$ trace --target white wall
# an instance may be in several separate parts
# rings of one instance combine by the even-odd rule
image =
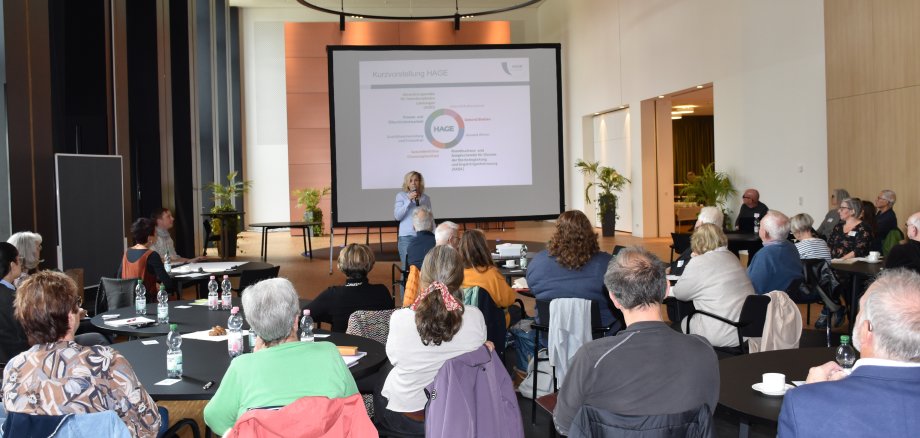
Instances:
[[[632,161],[630,145],[630,115],[629,108],[592,117],[593,125],[593,157],[603,165],[612,167],[628,179],[632,180],[631,168],[630,164]],[[619,194],[617,210],[618,218],[615,229],[619,231],[633,232],[632,191],[628,186]],[[597,193],[593,193],[592,200],[596,200]]]
[[[251,192],[246,198],[247,220],[251,223],[290,220],[285,66],[283,22],[323,22],[338,21],[337,16],[319,13],[304,7],[283,8],[271,7],[242,8],[241,14],[242,54],[244,86],[244,103],[245,145],[244,160],[247,178],[253,181]],[[483,17],[483,20],[506,20],[511,22],[512,42],[517,43],[535,42],[538,38],[537,12],[533,7],[508,13]],[[398,9],[386,9],[386,13],[407,13]],[[415,12],[420,14],[431,11],[416,7]]]
[[[776,0],[767,2],[751,0],[546,0],[539,8],[540,42],[561,42],[563,47],[564,136],[568,153],[566,167],[582,156],[586,140],[580,122],[588,114],[626,104],[638,109],[642,100],[709,82],[714,83],[716,169],[730,173],[737,188],[757,187],[765,204],[791,215],[804,211],[821,218],[827,209],[827,150],[824,60],[823,7],[822,0]],[[656,177],[641,174],[640,135],[630,138],[633,235],[652,236],[657,230],[642,230],[641,179]],[[568,199],[572,208],[584,207],[582,175],[569,171],[567,181]],[[631,132],[640,133],[641,113],[631,111]]]

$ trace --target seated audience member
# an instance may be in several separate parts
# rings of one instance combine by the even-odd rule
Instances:
[[[759,192],[754,189],[747,189],[744,193],[742,197],[743,202],[739,209],[739,213],[735,223],[736,228],[739,232],[751,234],[755,233],[754,228],[755,221],[762,221],[769,210],[767,206],[759,201]]]
[[[379,310],[392,309],[394,305],[393,299],[386,286],[379,284],[370,284],[368,280],[368,273],[374,268],[375,258],[371,249],[365,245],[351,243],[340,252],[337,267],[347,277],[344,286],[333,286],[326,289],[305,308],[311,310],[311,315],[317,323],[322,322],[330,323],[334,332],[346,332],[349,316],[356,310]]]
[[[719,229],[723,228],[724,215],[718,207],[706,206],[701,209],[694,227],[695,230],[704,224],[715,224]],[[681,275],[686,265],[690,260],[692,252],[692,248],[688,248],[681,253],[679,257],[669,269],[668,273],[674,275]]]
[[[868,255],[873,237],[871,230],[859,219],[862,213],[862,201],[857,198],[847,198],[841,202],[838,210],[842,221],[835,226],[828,240],[828,244],[831,250],[832,257],[836,259],[847,259],[857,257],[864,257]]]
[[[810,369],[806,385],[791,389],[785,394],[778,422],[778,437],[842,436],[863,437],[898,437],[915,436],[920,428],[920,416],[915,415],[915,408],[920,405],[920,297],[920,275],[911,271],[896,269],[884,271],[863,296],[853,331],[853,344],[861,356],[848,376],[834,361]],[[842,412],[853,413],[841,417]]]
[[[795,246],[802,260],[809,259],[823,259],[829,262],[832,260],[830,249],[825,241],[815,236],[813,228],[813,220],[811,216],[805,213],[801,213],[792,217],[790,220],[791,231],[796,240]]]
[[[782,213],[775,210],[770,210],[760,223],[759,235],[763,243],[763,248],[756,253],[748,268],[748,273],[756,293],[762,294],[777,290],[784,291],[791,285],[794,280],[800,280],[804,278],[798,251],[794,245],[786,239],[790,230],[789,219]]]
[[[600,310],[601,324],[607,327],[616,321],[608,302],[609,298],[604,285],[603,276],[612,254],[600,251],[597,235],[589,220],[580,210],[570,210],[561,214],[556,223],[555,231],[548,243],[547,249],[537,253],[529,264],[526,274],[527,283],[536,299],[548,301],[557,298],[581,298],[597,302]],[[540,314],[535,316],[540,323]]]
[[[281,277],[262,281],[245,289],[241,297],[246,320],[258,335],[253,353],[234,358],[227,370],[217,391],[204,409],[204,420],[210,428],[220,435],[224,435],[249,408],[285,406],[305,396],[321,396],[329,398],[343,398],[358,393],[355,381],[334,344],[327,342],[300,342],[297,333],[300,314],[298,295],[290,281]]]
[[[162,259],[158,253],[149,248],[156,242],[155,224],[151,219],[141,218],[132,223],[131,231],[135,244],[127,249],[117,272],[117,277],[122,279],[137,278],[142,279],[148,295],[148,301],[155,298],[158,290],[157,283],[165,284],[167,290],[175,290],[174,282],[165,270]]]
[[[434,221],[431,211],[427,208],[419,207],[414,212],[412,218],[414,228],[416,232],[416,236],[409,245],[407,249],[407,257],[408,265],[414,266],[420,268],[423,260],[428,251],[435,246]]]
[[[455,249],[459,247],[460,236],[459,235],[459,226],[455,223],[451,221],[444,221],[436,227],[434,234],[435,234],[435,241],[436,245],[449,245]]]
[[[817,236],[823,239],[827,239],[835,226],[840,222],[840,216],[838,212],[838,207],[841,201],[850,197],[848,191],[844,189],[835,189],[830,195],[830,209],[825,216],[819,227],[816,229]]]
[[[874,220],[875,224],[874,235],[872,250],[877,251],[882,251],[882,243],[890,232],[898,228],[898,220],[893,208],[897,199],[895,192],[889,189],[884,189],[878,195],[874,205],[876,212]]]
[[[31,276],[17,292],[15,304],[16,316],[33,346],[10,360],[4,369],[3,390],[3,403],[7,411],[38,415],[60,415],[115,411],[135,437],[156,437],[161,428],[161,415],[165,410],[158,410],[153,400],[141,384],[127,360],[116,350],[108,346],[81,346],[73,340],[81,315],[81,294],[73,280],[61,273],[44,271]]]
[[[184,263],[188,262],[193,263],[203,259],[205,257],[187,258],[183,257],[178,254],[175,248],[174,242],[169,231],[174,225],[174,218],[171,211],[167,208],[162,208],[155,211],[151,216],[151,220],[155,221],[156,227],[156,241],[151,245],[151,249],[164,259],[168,253],[171,263]]]
[[[463,265],[459,253],[449,246],[444,245],[433,248],[424,259],[421,272],[422,291],[412,306],[395,311],[391,318],[386,350],[392,369],[382,369],[380,374],[386,376],[381,388],[374,395],[375,410],[374,421],[380,431],[393,436],[425,436],[424,416],[427,399],[424,388],[434,381],[437,373],[445,361],[481,347],[486,341],[486,331],[484,317],[476,307],[463,305],[460,288],[463,278]]]
[[[694,335],[685,335],[671,329],[661,318],[660,305],[667,292],[668,286],[663,263],[647,250],[637,247],[623,249],[610,264],[604,278],[614,304],[623,312],[627,328],[614,336],[592,341],[582,346],[575,355],[560,389],[553,417],[556,428],[561,434],[567,434],[579,409],[587,405],[615,414],[643,416],[685,412],[707,406],[710,413],[715,409],[719,394],[719,369],[715,352],[704,338]]]
[[[910,216],[905,224],[907,232],[907,238],[906,242],[893,247],[885,261],[885,268],[890,269],[902,267],[920,273],[920,211]]]
[[[876,221],[876,208],[873,203],[863,199],[862,204],[863,208],[859,218],[863,223],[871,232],[873,236],[873,242],[876,235],[878,235],[878,229]],[[876,250],[875,248],[870,246],[870,250]]]
[[[513,304],[517,294],[508,284],[505,278],[494,264],[486,242],[485,235],[481,230],[475,229],[464,232],[459,245],[459,251],[464,267],[464,274],[462,288],[476,286],[486,289],[497,306],[504,309]]]
[[[703,224],[697,228],[691,239],[691,245],[693,256],[680,279],[670,291],[677,300],[692,301],[695,309],[709,312],[733,320],[738,320],[742,307],[747,296],[754,294],[754,289],[745,270],[736,256],[727,250],[727,238],[720,228],[712,224]],[[704,337],[715,347],[731,347],[738,346],[737,330],[732,326],[703,315],[696,315],[691,319],[690,332]],[[685,328],[686,322],[682,321],[680,327]]]
[[[30,345],[20,324],[14,316],[14,303],[16,296],[16,288],[13,284],[14,280],[20,277],[23,259],[19,254],[15,246],[7,242],[0,242],[0,362],[7,363],[11,358],[28,349]]]
[[[42,238],[40,234],[27,231],[14,233],[7,241],[16,247],[19,253],[23,258],[22,272],[12,283],[17,287],[34,272],[38,269],[38,265],[42,262],[40,254],[42,247]]]

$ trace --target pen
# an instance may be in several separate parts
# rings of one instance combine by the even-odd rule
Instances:
[[[209,381],[203,385],[202,389],[204,390],[208,390],[214,383],[213,381]]]

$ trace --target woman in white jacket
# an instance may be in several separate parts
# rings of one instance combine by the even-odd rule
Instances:
[[[711,224],[704,224],[698,227],[691,238],[692,258],[688,263],[680,279],[672,288],[672,295],[677,299],[683,301],[692,301],[696,309],[709,312],[733,320],[737,320],[746,297],[755,293],[752,284],[745,270],[736,256],[727,250],[727,238],[720,228]],[[713,346],[720,347],[738,346],[737,332],[734,327],[707,316],[698,314],[691,319],[690,333],[700,335],[708,339]],[[684,319],[681,323],[681,329],[685,329],[686,323]]]

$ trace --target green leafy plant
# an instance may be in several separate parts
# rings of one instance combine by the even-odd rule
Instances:
[[[687,182],[687,185],[681,189],[680,194],[686,197],[689,201],[705,206],[718,206],[724,211],[728,198],[736,194],[737,192],[727,174],[715,171],[713,167],[713,163],[711,163],[702,169],[702,173],[698,175],[692,180]]]
[[[211,192],[214,205],[211,209],[211,213],[227,213],[237,211],[233,204],[233,200],[248,192],[251,187],[252,182],[248,180],[244,181],[235,181],[238,175],[238,171],[230,171],[227,176],[227,185],[214,182],[207,184],[203,189]],[[216,234],[220,234],[221,228],[221,221],[215,217],[211,222],[212,233]],[[229,227],[239,229],[238,217],[225,219]]]
[[[305,212],[305,221],[310,222],[322,222],[323,218],[323,214],[322,209],[318,208],[318,204],[323,197],[331,193],[331,187],[323,187],[322,189],[312,188],[297,189],[293,192],[297,205],[304,208]],[[316,225],[312,227],[314,235],[322,235],[322,225]]]
[[[594,181],[587,184],[585,190],[585,198],[588,203],[593,202],[590,195],[592,188],[596,187],[600,192],[597,199],[598,213],[602,222],[603,222],[608,212],[613,212],[615,218],[619,217],[616,211],[618,197],[616,193],[621,191],[630,180],[611,167],[601,166],[599,162],[588,162],[580,159],[575,162],[575,167],[578,168],[583,175],[594,177]]]

